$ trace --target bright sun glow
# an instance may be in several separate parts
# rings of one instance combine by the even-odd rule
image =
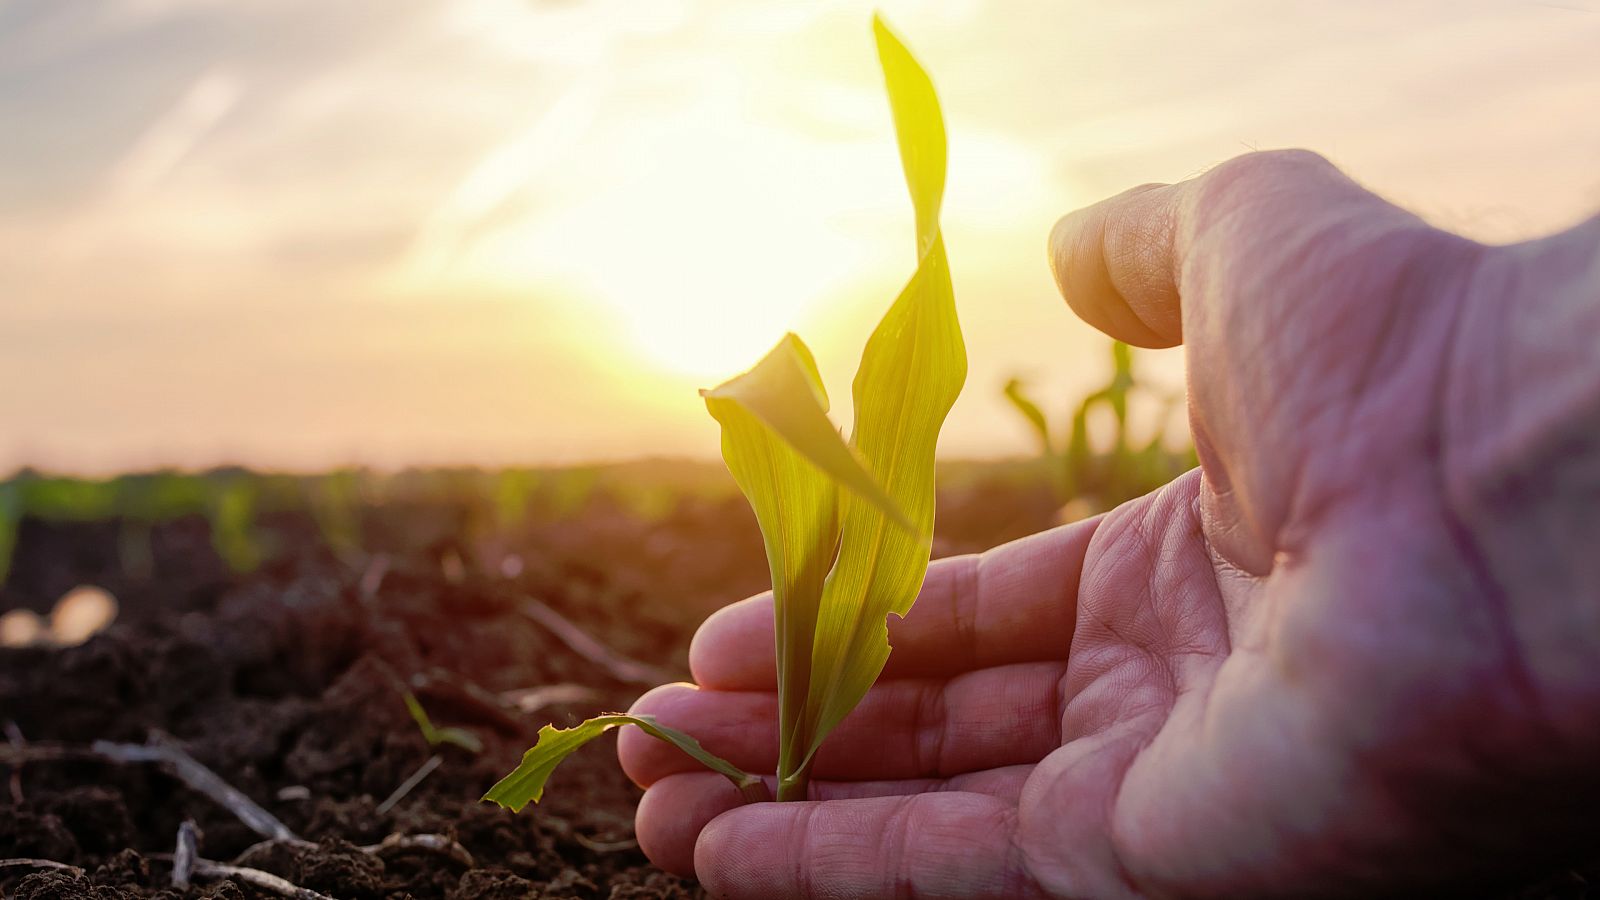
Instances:
[[[886,115],[879,131],[854,142],[822,141],[776,126],[753,123],[726,107],[732,97],[712,97],[668,117],[633,122],[627,143],[600,148],[598,160],[580,151],[550,153],[551,142],[573,125],[545,120],[488,159],[456,196],[469,220],[485,210],[483,198],[513,194],[529,163],[626,173],[596,192],[529,198],[538,210],[471,239],[449,267],[537,294],[557,293],[595,308],[620,334],[587,336],[585,343],[640,358],[650,367],[713,381],[746,369],[787,331],[796,330],[816,304],[879,267],[911,255],[889,226],[859,212],[884,209],[883,194],[893,198],[904,189],[882,174],[896,163],[892,149],[872,148],[890,133]]]

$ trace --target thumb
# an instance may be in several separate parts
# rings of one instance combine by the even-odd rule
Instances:
[[[1419,219],[1360,187],[1321,156],[1301,149],[1251,153],[1231,160],[1194,179],[1170,185],[1146,184],[1062,217],[1051,232],[1049,254],[1057,285],[1068,304],[1084,321],[1116,339],[1141,347],[1171,347],[1184,342],[1185,303],[1194,299],[1184,288],[1196,276],[1235,271],[1241,262],[1257,269],[1280,271],[1292,267],[1306,247],[1306,237],[1325,233],[1332,226],[1360,220],[1364,228],[1425,227]],[[1225,302],[1242,298],[1230,290],[1217,298]]]
[[[1066,216],[1053,229],[1049,254],[1058,286],[1071,308],[1088,323],[1120,340],[1143,347],[1185,346],[1192,431],[1206,477],[1202,498],[1209,531],[1227,560],[1249,572],[1269,572],[1286,523],[1304,510],[1351,497],[1364,488],[1329,475],[1308,486],[1305,473],[1349,473],[1415,458],[1426,411],[1405,405],[1425,402],[1437,372],[1418,369],[1437,362],[1451,309],[1439,302],[1442,274],[1461,270],[1470,242],[1445,233],[1362,188],[1321,157],[1305,151],[1273,151],[1240,156],[1184,183],[1144,186]],[[1389,390],[1395,380],[1409,379],[1410,390]],[[1366,429],[1345,428],[1352,420],[1374,423]]]

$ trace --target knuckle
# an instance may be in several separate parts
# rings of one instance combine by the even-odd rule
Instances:
[[[909,887],[915,880],[914,866],[916,859],[913,842],[918,831],[912,821],[915,809],[915,797],[905,797],[900,800],[884,822],[879,836],[880,844],[876,862],[881,863],[881,871],[890,876],[899,896],[912,896]]]
[[[670,709],[687,694],[693,693],[695,689],[687,684],[679,682],[661,685],[651,689],[634,701],[629,710],[630,715],[659,715],[664,711]]]
[[[1334,165],[1320,154],[1306,149],[1293,148],[1251,152],[1230,159],[1218,165],[1206,173],[1205,179],[1228,182],[1249,181],[1258,182],[1283,178],[1299,178],[1311,173],[1332,170]]]
[[[949,725],[945,683],[928,683],[921,690],[916,702],[916,709],[913,733],[915,745],[914,758],[919,775],[944,775],[945,750]]]
[[[1208,218],[1235,208],[1265,194],[1275,194],[1282,190],[1338,171],[1331,162],[1316,152],[1300,149],[1283,149],[1248,153],[1225,161],[1205,173],[1197,182],[1192,211],[1200,218]]]
[[[979,584],[979,579],[982,557],[970,554],[953,558],[948,564],[951,570],[951,577],[947,579],[949,592],[948,603],[950,633],[956,636],[957,645],[956,652],[965,662],[967,669],[976,667],[980,658],[977,620],[981,606]]]

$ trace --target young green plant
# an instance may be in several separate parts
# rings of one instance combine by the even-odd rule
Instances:
[[[403,701],[426,742],[432,747],[438,747],[443,744],[451,744],[474,754],[480,753],[483,748],[482,741],[470,731],[454,727],[439,727],[434,724],[419,701],[413,693],[407,691],[402,694]]]
[[[1003,394],[1033,432],[1061,504],[1072,503],[1077,514],[1090,515],[1155,490],[1199,463],[1192,445],[1177,449],[1167,447],[1164,427],[1158,427],[1144,443],[1135,443],[1130,426],[1130,403],[1146,402],[1159,410],[1158,422],[1164,425],[1183,402],[1183,394],[1162,391],[1136,375],[1134,350],[1123,342],[1110,343],[1111,374],[1107,384],[1085,396],[1072,413],[1062,441],[1058,443],[1043,409],[1029,395],[1025,382],[1014,377],[1003,387]],[[1090,416],[1102,408],[1110,414],[1111,440],[1106,449],[1095,449],[1090,442]]]
[[[929,563],[934,513],[934,455],[939,431],[966,378],[966,360],[939,221],[946,168],[946,141],[942,115],[930,79],[901,41],[875,16],[874,32],[916,220],[916,270],[867,342],[853,385],[854,424],[848,444],[828,417],[828,399],[813,356],[801,339],[790,333],[751,370],[703,394],[710,414],[721,424],[723,458],[756,514],[771,571],[779,690],[778,800],[805,799],[817,748],[874,683],[890,656],[886,616],[910,611]],[[767,799],[765,783],[706,752],[694,739],[643,716],[606,715],[566,730],[546,726],[519,766],[484,797],[514,810],[540,798],[548,775],[567,754],[610,728],[633,723],[728,777],[750,799]]]

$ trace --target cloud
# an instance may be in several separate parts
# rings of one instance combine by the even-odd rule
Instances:
[[[241,88],[236,79],[223,71],[214,69],[200,76],[181,96],[171,110],[155,120],[133,145],[122,159],[113,164],[107,178],[111,194],[119,197],[136,196],[155,187],[185,159],[238,100]]]

